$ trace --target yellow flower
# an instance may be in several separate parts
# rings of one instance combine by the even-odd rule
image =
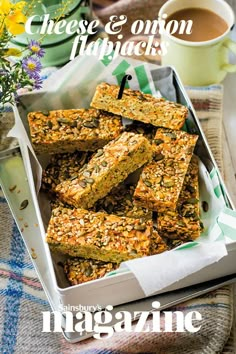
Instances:
[[[0,22],[1,20],[0,29],[0,33],[1,33],[5,25],[6,28],[11,34],[16,35],[21,33],[24,32],[24,23],[25,23],[27,19],[25,15],[24,15],[22,11],[25,5],[25,1],[21,1],[15,4],[13,4],[8,0],[0,0]]]
[[[11,56],[20,57],[22,53],[19,49],[15,48],[8,48],[4,54],[4,56],[8,56],[6,57]]]

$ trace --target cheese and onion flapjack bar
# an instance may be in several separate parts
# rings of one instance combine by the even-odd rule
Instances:
[[[97,201],[94,206],[96,211],[103,211],[109,214],[114,214],[120,216],[124,216],[132,218],[152,219],[152,211],[142,207],[134,204],[133,196],[135,188],[135,185],[121,184],[118,186],[113,188],[109,194],[102,199]]]
[[[153,230],[150,241],[150,255],[160,254],[161,253],[168,250],[169,248],[167,244],[158,233],[156,229],[155,231],[153,228]]]
[[[69,258],[64,264],[64,271],[68,280],[71,285],[75,285],[98,279],[104,277],[105,274],[110,272],[118,268],[119,264],[115,263],[98,261],[98,260],[78,258],[76,257],[74,258]]]
[[[157,127],[154,126],[150,124],[146,124],[139,121],[129,121],[133,123],[125,125],[124,131],[132,132],[136,134],[141,134],[145,136],[151,143],[154,138],[156,133]]]
[[[90,259],[95,259],[106,262],[118,263],[122,261],[149,255],[150,240],[153,224],[151,220],[143,222],[137,219],[122,217],[89,211],[82,209],[74,209],[58,208],[53,210],[53,212],[48,226],[46,239],[52,251],[57,251],[72,256]]]
[[[168,129],[160,128],[157,131],[153,144],[154,156],[152,161],[145,166],[142,172],[134,194],[137,205],[145,206],[148,209],[156,211],[175,210],[177,206],[177,202],[183,185],[184,180],[193,152],[198,136],[187,133],[183,131],[173,131]]]
[[[124,132],[115,140],[106,145],[103,149],[98,150],[96,154],[91,159],[79,172],[77,178],[72,181],[68,180],[63,182],[56,187],[56,193],[61,201],[73,206],[87,209],[92,207],[96,201],[104,197],[110,192],[112,188],[116,186],[127,178],[129,174],[133,172],[150,160],[152,156],[152,149],[150,144],[146,138],[138,134]]]
[[[157,224],[157,228],[160,235],[173,239],[176,239],[189,241],[194,240],[199,237],[201,232],[200,217],[199,192],[199,186],[198,175],[199,171],[198,166],[198,161],[196,156],[193,156],[189,166],[179,198],[177,205],[176,211],[167,211],[164,213],[158,213]]]
[[[68,153],[51,155],[50,160],[48,165],[43,172],[42,177],[42,189],[46,191],[54,192],[57,185],[65,180],[69,179],[72,180],[77,177],[79,171],[85,163],[87,163],[92,153],[86,152],[76,151],[72,153]]]
[[[32,144],[37,153],[46,153],[53,154],[67,152],[72,152],[76,150],[85,151],[95,151],[100,148],[101,148],[109,142],[119,136],[122,130],[122,123],[120,117],[116,116],[112,114],[94,109],[72,109],[68,110],[63,110],[30,112],[28,115],[28,119]]]
[[[141,121],[145,123],[149,123],[155,126],[168,128],[178,130],[182,128],[186,119],[189,110],[183,105],[168,101],[163,98],[156,98],[149,94],[143,94],[142,92],[129,89],[124,89],[123,94],[121,99],[117,99],[119,94],[120,86],[110,85],[107,83],[102,83],[97,86],[91,105],[92,107],[103,110],[134,120]]]

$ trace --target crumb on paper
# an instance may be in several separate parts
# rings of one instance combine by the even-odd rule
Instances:
[[[9,191],[12,192],[16,189],[17,185],[12,185],[14,186],[9,187]]]
[[[38,258],[37,257],[36,253],[32,252],[31,255],[32,258],[34,259]]]

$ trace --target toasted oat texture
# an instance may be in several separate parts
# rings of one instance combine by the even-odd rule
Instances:
[[[145,136],[151,143],[154,138],[157,130],[157,128],[150,124],[143,123],[139,121],[133,121],[132,123],[125,126],[125,131],[132,132],[136,134],[141,134]]]
[[[42,177],[42,189],[46,191],[55,192],[55,187],[60,183],[68,179],[72,180],[76,178],[80,169],[81,169],[84,164],[88,162],[91,153],[85,152],[76,151],[73,153],[68,153],[51,155],[50,162],[46,168],[43,172]]]
[[[166,211],[166,213],[158,213],[157,226],[159,234],[168,238],[189,241],[194,240],[199,237],[201,232],[200,219],[199,193],[198,170],[198,161],[196,156],[193,156],[189,166],[179,198],[176,211]]]
[[[107,262],[118,263],[126,260],[145,256],[149,254],[150,238],[152,231],[152,220],[143,222],[138,219],[134,219],[101,213],[97,213],[81,209],[74,209],[58,208],[53,210],[53,212],[48,226],[46,239],[52,251],[58,251],[73,256],[91,259],[95,259]]]
[[[115,140],[106,145],[104,148],[99,150],[92,158],[87,165],[82,168],[79,173],[77,178],[73,181],[69,180],[63,182],[56,187],[56,191],[60,200],[70,205],[87,209],[92,207],[96,201],[107,195],[111,189],[126,179],[128,175],[150,160],[152,156],[152,149],[150,144],[146,138],[138,134],[124,132]]]
[[[153,255],[161,253],[168,250],[169,248],[167,244],[158,233],[156,230],[153,230],[151,237],[150,246],[150,255]]]
[[[85,151],[94,151],[102,147],[115,138],[120,135],[122,128],[122,123],[120,117],[94,109],[71,109],[69,110],[58,110],[47,112],[30,112],[28,115],[28,119],[32,143],[34,148],[37,153],[46,153],[53,154],[67,152],[72,152],[76,150]]]
[[[50,201],[50,205],[52,212],[55,209],[60,208],[58,207],[62,208],[73,209],[73,206],[67,204],[62,202],[58,199],[56,198],[52,198]]]
[[[75,285],[98,279],[104,277],[105,274],[110,272],[116,269],[119,265],[115,263],[108,262],[104,262],[91,259],[75,258],[70,258],[65,262],[64,267],[64,271],[68,280],[71,285]]]
[[[120,216],[124,216],[132,218],[152,219],[152,212],[145,208],[138,206],[134,204],[133,196],[135,188],[135,186],[131,185],[121,184],[118,186],[113,188],[111,192],[106,196],[104,198],[97,201],[94,206],[96,211],[103,211],[109,214],[114,214]]]
[[[168,101],[162,98],[156,98],[149,94],[144,94],[139,91],[135,91],[130,89],[124,89],[123,94],[121,99],[117,99],[119,93],[120,87],[115,85],[110,85],[106,83],[102,83],[97,86],[91,105],[91,106],[98,109],[103,109],[106,111],[131,119],[141,121],[145,123],[149,123],[155,126],[168,128],[178,130],[183,126],[189,110],[183,105]]]
[[[163,238],[167,245],[168,249],[170,249],[170,250],[178,247],[186,243],[187,242],[189,241],[187,240],[183,241],[185,240],[176,239],[172,239],[163,237]]]
[[[153,148],[155,152],[152,162],[148,164],[144,167],[134,194],[135,199],[137,204],[156,211],[175,210],[177,206],[177,202],[183,185],[184,180],[193,152],[198,136],[187,133],[183,131],[174,131],[167,129],[161,128],[157,130],[154,142]]]

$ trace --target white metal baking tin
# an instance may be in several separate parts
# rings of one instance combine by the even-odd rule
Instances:
[[[38,270],[38,274],[41,281],[46,285],[49,280],[59,299],[59,303],[63,305],[72,305],[76,306],[80,305],[89,306],[98,304],[102,306],[109,304],[113,306],[144,298],[144,294],[136,279],[131,272],[100,279],[79,285],[63,288],[59,284],[54,270],[59,268],[53,266],[53,260],[48,246],[45,240],[45,232],[34,184],[34,178],[31,169],[32,155],[30,163],[30,157],[27,149],[23,148],[23,142],[20,143],[28,178],[36,215],[40,229],[41,245],[36,251],[39,258],[44,259],[45,265],[48,271],[47,275],[43,274]],[[209,266],[173,284],[157,293],[162,293],[189,286],[236,273],[236,265],[234,261],[236,256],[236,242],[227,246],[228,256],[222,258],[219,262]],[[213,167],[218,168],[208,145],[193,107],[178,76],[172,67],[171,69],[173,74],[173,84],[177,90],[178,102],[187,104],[193,124],[193,132],[197,132],[200,136],[200,143],[198,147],[197,152],[209,170]],[[22,114],[26,108],[28,102],[39,97],[39,94],[35,94],[25,95],[21,97],[21,117],[27,131],[26,115]],[[225,191],[225,197],[229,206],[234,209],[233,204],[228,193],[221,177],[220,177],[222,185]],[[26,244],[29,242],[25,239]],[[45,109],[41,106],[41,110]]]

